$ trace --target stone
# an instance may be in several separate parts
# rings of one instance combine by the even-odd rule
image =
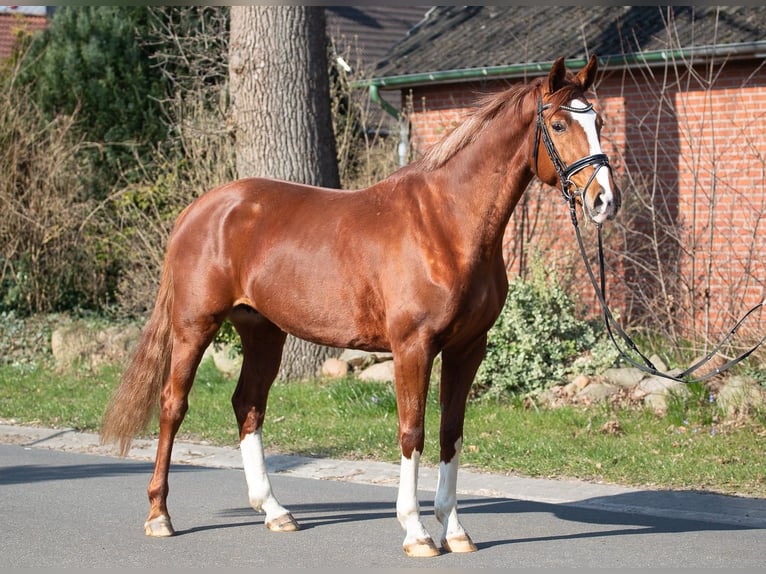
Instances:
[[[347,349],[340,355],[339,359],[345,362],[353,368],[357,370],[361,370],[375,363],[376,359],[374,354],[366,351],[351,349]]]
[[[209,348],[212,358],[217,369],[226,376],[233,377],[239,375],[242,365],[243,359],[240,353],[235,352],[231,345],[226,344],[222,345],[211,344]]]
[[[367,381],[392,382],[394,381],[394,360],[390,360],[374,364],[361,371],[358,375],[359,379]]]
[[[652,394],[667,395],[672,392],[685,393],[689,393],[684,383],[658,376],[652,376],[640,381],[634,392],[634,396],[638,397]]]
[[[579,402],[597,402],[602,401],[619,392],[619,388],[618,386],[603,382],[592,382],[579,392],[574,398]]]
[[[76,322],[53,330],[50,343],[57,370],[66,370],[78,366],[91,369],[107,364],[125,362],[140,336],[141,330],[137,325],[112,326],[101,329],[94,328],[83,322]]]
[[[657,370],[661,372],[666,372],[668,368],[666,364],[657,354],[654,354],[649,357],[650,362],[654,365]]]
[[[682,396],[688,395],[689,391],[684,383],[658,376],[651,376],[641,381],[633,391],[633,399],[643,399],[643,404],[659,415],[664,414],[667,410],[668,399],[673,395]]]
[[[91,337],[82,325],[76,324],[54,329],[51,335],[51,349],[56,365],[57,369],[65,369],[71,367],[76,363],[83,360],[87,355],[86,346]]]
[[[610,383],[623,388],[631,388],[636,385],[646,376],[644,372],[637,368],[633,367],[627,367],[623,368],[608,368],[603,373],[603,377]]]
[[[582,391],[585,387],[589,385],[591,381],[587,375],[580,374],[575,377],[572,381],[563,387],[562,391],[565,396],[573,396]]]
[[[764,392],[760,385],[752,378],[744,376],[733,376],[728,378],[718,393],[717,400],[718,406],[730,415],[750,413],[755,409],[764,405]]]
[[[351,369],[350,365],[345,361],[338,358],[332,358],[332,357],[325,360],[321,368],[321,376],[331,378],[341,378],[347,375]]]
[[[643,399],[644,405],[655,413],[659,415],[664,415],[667,410],[667,396],[663,394],[647,394]]]

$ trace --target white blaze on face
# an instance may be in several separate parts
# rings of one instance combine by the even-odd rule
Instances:
[[[592,109],[586,112],[579,112],[571,113],[571,117],[580,125],[586,135],[589,146],[589,155],[603,154],[600,144],[596,125],[597,113]],[[591,216],[596,222],[601,223],[608,217],[614,198],[608,169],[598,169],[596,176],[596,180],[602,189],[601,196],[601,205]],[[571,108],[579,109],[587,108],[587,104],[581,100],[575,99],[570,104]]]

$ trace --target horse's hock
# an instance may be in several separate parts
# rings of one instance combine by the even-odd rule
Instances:
[[[101,327],[94,326],[84,321],[75,321],[54,330],[51,335],[51,349],[57,370],[64,371],[77,367],[81,367],[93,369],[103,365],[119,363],[126,361],[133,347],[136,343],[140,335],[140,328],[135,325],[124,325]]]

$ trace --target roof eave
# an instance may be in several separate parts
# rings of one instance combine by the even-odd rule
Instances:
[[[436,71],[374,78],[356,81],[351,86],[355,88],[368,88],[372,86],[382,90],[396,90],[438,84],[495,79],[513,79],[546,72],[552,67],[553,61],[546,61],[502,66],[494,66]],[[614,70],[638,66],[656,66],[679,60],[689,60],[694,63],[694,58],[730,60],[748,58],[766,58],[766,40],[742,43],[699,46],[672,50],[660,50],[608,56],[599,59],[599,64],[602,69]],[[578,68],[588,63],[585,58],[566,60],[567,67]]]

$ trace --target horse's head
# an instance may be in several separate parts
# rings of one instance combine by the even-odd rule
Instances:
[[[620,197],[612,177],[607,156],[602,152],[599,138],[602,120],[584,95],[595,80],[598,63],[595,56],[591,56],[587,65],[575,75],[567,72],[563,58],[559,58],[552,67],[538,101],[537,120],[531,158],[533,172],[546,184],[561,187],[566,198],[573,197],[583,205],[584,210],[594,222],[600,223],[615,216],[620,204]]]

